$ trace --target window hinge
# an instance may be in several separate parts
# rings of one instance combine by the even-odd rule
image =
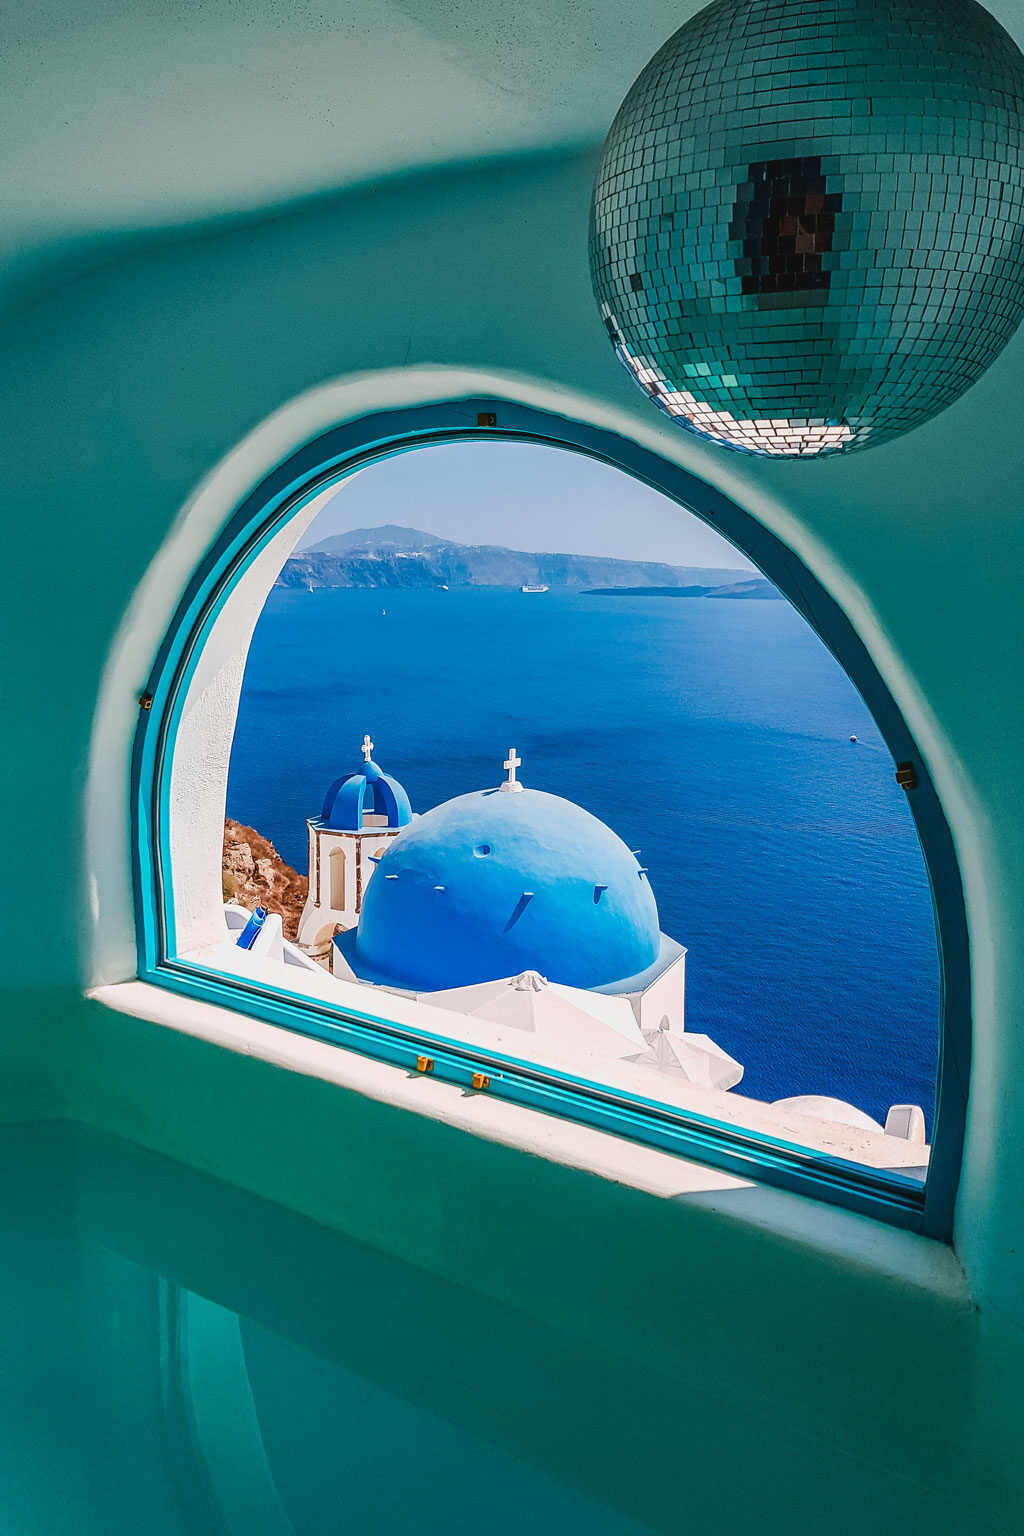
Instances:
[[[905,790],[909,791],[918,787],[918,780],[914,766],[911,760],[897,763],[895,776],[897,784]]]

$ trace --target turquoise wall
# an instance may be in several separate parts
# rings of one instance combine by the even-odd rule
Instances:
[[[976,1309],[954,1287],[937,1293],[874,1267],[872,1224],[849,1218],[859,1238],[843,1253],[749,1225],[742,1210],[656,1200],[365,1102],[83,1003],[91,903],[106,899],[87,879],[83,806],[93,719],[110,650],[131,598],[184,504],[236,444],[300,393],[346,374],[432,363],[523,376],[572,390],[677,443],[613,361],[588,288],[584,240],[593,155],[569,155],[448,171],[293,207],[259,221],[224,223],[108,247],[102,264],[29,289],[0,324],[5,558],[0,566],[0,611],[4,616],[2,839],[12,896],[4,910],[0,1107],[9,1118],[68,1115],[169,1153],[594,1338],[671,1376],[681,1395],[707,1391],[782,1427],[771,1456],[758,1462],[763,1532],[816,1530],[808,1503],[788,1517],[786,1495],[806,1486],[807,1443],[815,1445],[814,1485],[862,1488],[862,1531],[870,1508],[902,1511],[904,1530],[1012,1531],[1022,1489],[1015,1446],[1024,1430],[1024,1098],[1022,892],[1020,571],[1024,568],[1019,404],[1024,338],[1018,337],[977,387],[947,413],[897,444],[818,464],[727,463],[734,484],[782,505],[779,527],[849,608],[924,748],[958,840],[975,958],[975,1067],[956,1247]],[[751,1435],[720,1415],[709,1441],[743,1459]],[[140,685],[153,657],[144,613],[130,639]],[[748,1530],[752,1508],[740,1501],[717,1529]],[[690,458],[718,474],[722,456],[693,443]],[[722,1455],[692,1469],[698,1484],[727,1465]],[[120,819],[120,783],[110,783],[111,817]]]

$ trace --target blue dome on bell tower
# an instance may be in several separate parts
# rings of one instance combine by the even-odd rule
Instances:
[[[566,798],[516,784],[514,751],[509,782],[498,788],[461,795],[417,817],[386,849],[365,892],[355,943],[358,972],[366,979],[424,992],[480,983],[535,969],[551,981],[582,988],[600,987],[643,973],[657,961],[661,944],[657,906],[645,872],[620,838],[600,820]]]
[[[383,772],[370,756],[374,745],[368,734],[363,737],[362,750],[364,761],[361,769],[338,778],[327,789],[320,817],[325,826],[335,830],[362,830],[366,817],[374,817],[373,826],[393,828],[404,827],[413,820],[408,794],[397,780]]]

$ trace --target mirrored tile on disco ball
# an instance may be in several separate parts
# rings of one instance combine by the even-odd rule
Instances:
[[[699,435],[739,451],[783,457],[824,456],[886,441],[932,417],[974,383],[1010,338],[1024,314],[1024,58],[1000,25],[974,0],[715,0],[671,38],[643,71],[618,112],[605,146],[592,203],[590,255],[594,288],[609,338],[630,375],[661,410]]]

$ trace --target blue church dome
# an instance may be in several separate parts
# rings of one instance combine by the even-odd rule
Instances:
[[[599,987],[643,972],[658,959],[661,938],[656,903],[645,873],[620,838],[597,818],[565,798],[510,783],[502,788],[461,795],[420,816],[390,843],[365,891],[355,947],[365,978],[422,992],[457,987],[536,970],[551,981],[583,988]]]
[[[402,827],[412,822],[412,812],[407,793],[397,780],[383,772],[370,756],[373,745],[368,735],[364,735],[362,750],[365,759],[362,769],[336,779],[326,791],[320,818],[326,826],[338,830],[360,830],[364,825],[364,816],[386,817],[386,821],[373,821],[373,826]]]

